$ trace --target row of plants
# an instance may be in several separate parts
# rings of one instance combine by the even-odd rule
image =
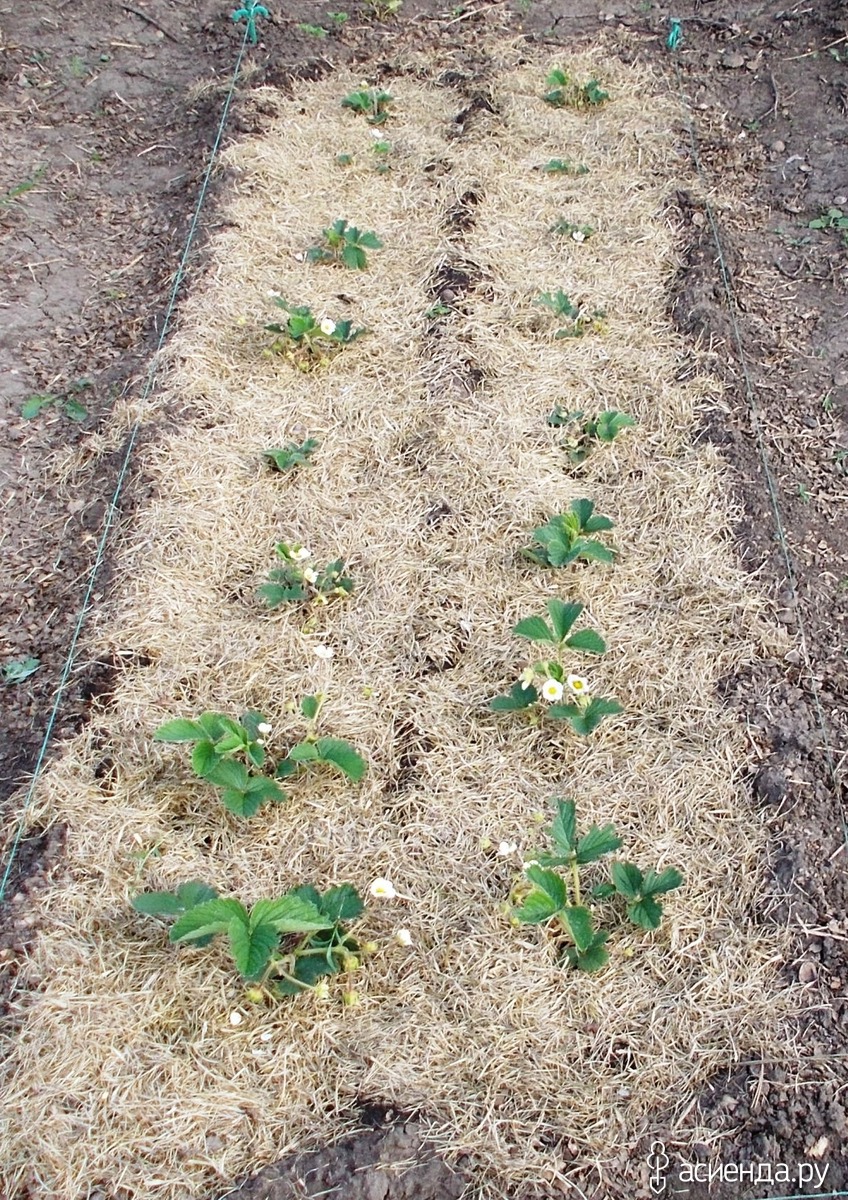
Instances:
[[[357,1001],[351,978],[364,957],[380,949],[375,943],[363,941],[351,927],[365,915],[365,898],[348,882],[323,892],[308,884],[246,906],[236,897],[222,897],[201,881],[190,881],[172,892],[145,891],[132,899],[137,912],[171,922],[170,941],[202,947],[225,935],[236,970],[248,986],[245,997],[256,1004],[307,991],[326,999],[331,974],[345,977],[344,1001]],[[598,864],[620,849],[622,842],[611,825],[594,826],[579,836],[574,801],[557,799],[555,819],[547,832],[553,846],[528,857],[507,908],[511,923],[545,925],[561,962],[583,971],[600,970],[607,962],[609,933],[626,919],[645,930],[656,929],[663,911],[659,897],[680,886],[683,877],[674,869],[644,871],[627,859],[613,858],[603,878]],[[316,692],[286,706],[304,722],[301,736],[281,738],[266,715],[250,710],[236,719],[218,711],[166,721],[154,734],[155,741],[190,745],[192,773],[216,792],[223,807],[237,818],[250,819],[266,804],[285,803],[302,778],[335,771],[356,786],[365,776],[368,764],[352,743],[318,730],[326,695]],[[512,632],[533,647],[534,653],[509,691],[488,700],[492,713],[517,715],[532,727],[546,721],[565,723],[576,736],[589,737],[605,719],[623,712],[619,701],[595,693],[589,680],[577,670],[578,656],[603,656],[608,649],[604,638],[584,622],[585,606],[577,600],[550,598],[545,613],[523,617]],[[593,501],[582,497],[535,529],[521,553],[525,560],[549,572],[594,564],[614,567],[618,551],[607,541],[614,522],[596,512]],[[355,587],[342,557],[319,567],[303,544],[281,542],[275,547],[279,563],[259,592],[268,606],[320,606],[349,599]],[[272,294],[285,319],[265,327],[275,338],[268,352],[279,353],[300,369],[311,369],[367,332],[348,321],[336,322]],[[565,429],[564,447],[575,465],[635,423],[628,415],[610,409],[593,417],[557,406],[548,417],[549,426]],[[366,270],[369,251],[383,248],[377,235],[338,219],[305,251],[305,262]],[[590,108],[610,99],[594,79],[579,85],[562,70],[549,75],[544,101],[555,107]],[[563,339],[603,328],[603,312],[586,312],[561,290],[537,298],[562,323],[555,336]],[[377,126],[389,119],[391,94],[371,88],[347,95],[341,103]],[[315,438],[265,450],[267,462],[286,475],[308,465],[319,445]],[[589,241],[595,230],[562,220],[551,231],[579,242]],[[373,900],[398,898],[390,880],[376,879],[368,890]],[[409,947],[412,935],[400,928],[394,938]],[[332,650],[322,646],[320,657],[332,657]]]

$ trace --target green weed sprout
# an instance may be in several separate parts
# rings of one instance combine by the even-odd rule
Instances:
[[[608,531],[613,528],[613,522],[608,518],[594,514],[594,502],[586,498],[573,501],[568,512],[552,517],[546,524],[532,531],[536,544],[522,551],[524,557],[540,565],[548,567],[564,567],[578,560],[613,563],[617,554],[597,539],[585,535]]]
[[[510,712],[528,710],[533,724],[538,724],[542,717],[567,721],[579,736],[589,736],[606,717],[623,711],[618,701],[599,696],[592,696],[588,680],[568,670],[563,661],[571,651],[602,656],[607,648],[604,639],[592,629],[582,629],[572,633],[572,629],[585,607],[582,603],[550,599],[547,604],[550,623],[543,616],[531,616],[520,621],[513,627],[513,633],[534,643],[541,643],[551,655],[526,667],[508,694],[495,697],[489,702],[489,709],[498,712]]]
[[[154,733],[154,741],[193,744],[191,763],[195,775],[218,788],[221,801],[227,810],[240,817],[252,817],[265,802],[284,802],[289,797],[266,771],[279,779],[294,776],[302,766],[326,765],[339,770],[355,783],[361,782],[367,768],[365,762],[349,743],[342,739],[317,736],[316,721],[324,700],[323,694],[302,698],[300,709],[307,722],[308,735],[300,742],[296,743],[276,765],[268,757],[265,743],[273,728],[259,712],[247,712],[237,721],[220,713],[206,712],[196,719],[177,719],[165,723]]]
[[[590,331],[601,332],[605,330],[604,318],[605,314],[603,310],[595,310],[591,313],[584,307],[573,302],[568,295],[560,289],[553,293],[543,293],[537,298],[536,303],[550,310],[555,316],[566,319],[569,323],[555,333],[555,339],[578,338]]]
[[[283,473],[294,469],[309,462],[314,451],[319,445],[318,441],[312,438],[308,438],[300,444],[293,442],[281,448],[269,448],[263,452],[263,457],[269,461],[277,471]]]
[[[369,6],[371,14],[376,20],[386,20],[393,17],[396,17],[403,5],[403,0],[369,0]]]
[[[564,70],[558,68],[551,71],[546,80],[546,85],[549,90],[543,96],[545,102],[555,107],[570,107],[580,109],[600,106],[610,99],[609,94],[601,88],[597,80],[592,79],[583,84],[576,83]]]
[[[837,207],[831,207],[822,211],[820,216],[808,222],[808,228],[815,230],[838,230],[842,235],[843,240],[848,246],[848,213]]]
[[[10,685],[22,683],[33,675],[39,668],[41,664],[39,657],[28,656],[22,659],[11,660],[2,667],[2,679],[4,683]]]
[[[556,158],[553,158],[539,168],[543,173],[553,175],[580,176],[585,175],[589,173],[589,168],[584,164],[576,164],[570,161]]]
[[[391,94],[376,88],[364,88],[364,89],[350,93],[343,98],[341,102],[342,107],[349,108],[356,113],[365,115],[369,124],[376,126],[385,123],[389,115],[388,110],[393,101]]]
[[[20,414],[26,420],[33,420],[44,410],[54,406],[70,419],[76,422],[85,421],[88,415],[88,410],[79,397],[94,385],[87,379],[79,379],[70,384],[64,394],[41,393],[30,395],[21,407]]]
[[[596,231],[591,225],[586,224],[580,225],[570,222],[563,218],[561,218],[551,226],[551,232],[564,237],[568,237],[572,240],[578,243],[582,243],[590,239]]]
[[[571,461],[575,463],[583,463],[597,444],[611,444],[624,429],[635,427],[636,421],[627,414],[614,410],[606,410],[594,417],[586,418],[583,410],[570,411],[558,404],[547,417],[547,425],[557,428],[578,425],[577,431],[566,439],[564,445],[568,448]]]
[[[383,244],[373,231],[362,231],[351,225],[344,219],[338,219],[328,228],[322,231],[321,242],[311,247],[305,255],[309,262],[342,264],[353,270],[365,270],[368,264],[365,249],[381,249]]]
[[[618,850],[622,843],[612,824],[593,826],[580,837],[576,825],[576,804],[572,801],[557,800],[557,815],[547,832],[553,842],[553,853],[538,853],[523,869],[528,886],[521,884],[522,903],[513,910],[514,921],[521,924],[549,924],[558,939],[569,939],[563,950],[563,959],[571,966],[587,972],[600,970],[610,960],[606,945],[610,932],[595,928],[593,910],[599,903],[616,898],[623,901],[628,919],[640,928],[651,931],[659,927],[663,907],[658,897],[681,886],[684,877],[673,867],[658,873],[652,869],[644,873],[631,862],[615,861],[610,864],[608,880],[586,889],[581,880],[581,869]]]
[[[168,938],[173,943],[206,946],[217,936],[226,934],[235,967],[244,981],[253,985],[245,994],[253,1002],[309,991],[326,995],[326,976],[357,969],[360,946],[347,927],[363,914],[365,906],[358,890],[349,883],[332,888],[322,894],[310,885],[297,887],[276,898],[258,900],[249,910],[236,898],[223,898],[207,885],[194,881],[179,886],[176,892],[154,891],[138,894],[131,901],[136,912],[166,920],[173,919]]]
[[[321,569],[310,565],[311,554],[308,549],[300,545],[281,542],[276,545],[275,550],[283,565],[270,571],[269,582],[259,587],[259,594],[273,609],[285,603],[302,603],[307,601],[325,605],[334,597],[347,597],[353,590],[353,580],[344,574],[344,559],[335,560]]]

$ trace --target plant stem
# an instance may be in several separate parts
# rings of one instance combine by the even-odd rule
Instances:
[[[571,864],[574,898],[576,906],[580,906],[582,902],[581,895],[578,863],[575,855]]]

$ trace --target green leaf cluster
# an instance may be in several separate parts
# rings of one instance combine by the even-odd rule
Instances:
[[[610,98],[609,94],[601,88],[597,80],[593,79],[581,84],[572,79],[565,70],[557,68],[550,72],[546,80],[546,85],[549,89],[543,96],[545,102],[555,107],[570,107],[581,109],[600,106]]]
[[[351,320],[334,322],[332,332],[325,333],[321,328],[321,320],[314,315],[310,307],[291,305],[280,296],[274,296],[274,304],[288,315],[284,321],[268,323],[264,327],[266,331],[275,334],[275,340],[270,349],[275,352],[294,350],[307,358],[319,357],[328,351],[336,350],[353,342],[368,331],[364,328],[354,328]]]
[[[361,782],[367,768],[365,761],[348,742],[338,738],[316,736],[315,727],[324,696],[304,696],[300,707],[310,729],[306,739],[294,745],[276,765],[269,761],[259,726],[266,724],[261,713],[247,712],[238,722],[220,713],[206,712],[197,719],[177,719],[165,723],[154,734],[154,741],[194,744],[190,763],[195,774],[218,788],[222,803],[228,810],[241,817],[251,817],[265,802],[284,802],[288,796],[274,780],[294,776],[301,767],[323,764],[339,770],[355,783]],[[270,778],[261,768],[271,771],[275,778]]]
[[[557,316],[567,319],[570,323],[557,331],[555,335],[556,339],[580,337],[592,329],[599,331],[603,328],[602,322],[605,315],[604,310],[595,310],[590,313],[582,306],[575,303],[561,288],[553,293],[548,292],[540,294],[535,303],[547,308]]]
[[[315,726],[324,698],[322,694],[304,696],[300,706],[301,712],[309,724],[310,731],[307,737],[290,749],[285,759],[278,763],[275,774],[277,778],[286,778],[296,774],[300,768],[314,764],[324,764],[338,769],[354,783],[360,782],[366,772],[367,766],[364,760],[347,741],[337,738],[316,736]]]
[[[2,671],[3,682],[10,685],[23,682],[35,673],[40,667],[40,659],[33,656],[28,656],[24,658],[10,661],[3,666]]]
[[[341,104],[343,108],[348,108],[355,112],[366,116],[368,123],[375,126],[383,124],[388,118],[388,110],[393,101],[391,94],[376,88],[368,88],[349,93],[342,99]]]
[[[383,244],[373,231],[360,231],[357,227],[349,225],[346,219],[339,219],[322,232],[322,241],[309,249],[306,256],[308,261],[323,263],[341,263],[353,270],[364,270],[368,267],[366,249],[380,249]]]
[[[584,605],[580,602],[568,602],[553,598],[548,601],[547,606],[550,622],[541,616],[534,616],[522,619],[513,627],[513,633],[530,641],[550,643],[556,646],[599,655],[606,652],[606,643],[595,631],[586,629],[571,633],[572,628],[584,610]]]
[[[553,852],[538,852],[534,861],[526,866],[524,875],[531,886],[512,915],[522,924],[541,924],[556,921],[559,933],[570,939],[563,949],[563,957],[570,965],[587,972],[597,971],[607,963],[609,956],[605,945],[610,932],[595,929],[592,910],[584,902],[580,869],[618,850],[623,843],[611,824],[593,826],[582,835],[577,831],[576,804],[571,800],[556,800],[557,812],[551,827],[546,831],[553,842]],[[644,874],[631,862],[615,861],[610,865],[609,880],[598,883],[588,893],[592,904],[618,896],[625,900],[627,915],[631,922],[647,930],[657,929],[663,908],[656,897],[680,886],[684,877],[673,867],[659,873],[651,870]],[[565,868],[564,877],[556,868]]]
[[[389,161],[389,156],[392,150],[391,142],[381,140],[374,143],[371,149],[377,160],[375,171],[380,174],[385,174],[391,171],[391,165]]]
[[[369,6],[371,14],[376,20],[385,20],[397,16],[403,4],[403,0],[369,0]]]
[[[581,225],[573,223],[564,218],[560,218],[551,227],[550,231],[560,236],[569,237],[573,240],[580,242],[586,241],[592,237],[596,231],[591,225],[585,224]]]
[[[627,900],[627,913],[630,920],[648,931],[659,927],[662,915],[662,905],[655,897],[680,887],[683,881],[681,873],[676,868],[667,868],[659,874],[652,869],[643,874],[639,868],[628,862],[612,863],[611,870],[612,883],[617,894]]]
[[[553,175],[581,176],[589,173],[589,168],[584,164],[576,164],[569,160],[565,160],[556,158],[552,158],[540,168],[543,173]]]
[[[245,981],[258,981],[267,989],[288,995],[311,988],[320,976],[339,972],[359,947],[346,928],[364,912],[364,904],[357,890],[349,883],[330,889],[322,895],[312,886],[296,887],[278,898],[258,900],[249,910],[236,898],[220,898],[214,889],[195,881],[184,884],[174,892],[149,892],[134,896],[132,903],[137,912],[165,919],[175,918],[169,934],[170,942],[206,946],[217,936],[226,934],[236,969]]]
[[[309,438],[299,444],[294,441],[281,448],[271,448],[263,452],[265,458],[269,460],[277,471],[285,472],[307,463],[320,443],[315,439]]]
[[[844,231],[848,231],[848,213],[837,207],[829,207],[827,210],[823,211],[819,217],[808,222],[808,228],[816,230],[825,230],[836,229]]]
[[[577,432],[566,441],[571,461],[581,463],[586,459],[597,444],[608,444],[614,441],[620,432],[627,428],[635,427],[636,421],[627,414],[614,410],[606,410],[594,417],[586,417],[584,410],[569,410],[557,404],[548,417],[547,422],[550,427],[578,426]]]
[[[221,713],[205,712],[197,720],[177,719],[164,723],[154,734],[154,741],[194,744],[191,761],[194,774],[218,788],[222,803],[228,810],[241,817],[251,817],[266,802],[282,802],[288,797],[271,778],[253,769],[260,769],[266,764],[266,752],[257,727],[264,722],[261,714],[248,712],[238,722]]]
[[[44,393],[31,395],[23,403],[20,410],[21,416],[26,420],[33,420],[45,409],[55,406],[72,421],[79,422],[86,420],[88,413],[87,407],[77,398],[92,386],[91,380],[81,379],[70,384],[65,393],[61,394]]]
[[[617,701],[603,697],[575,694],[574,702],[546,704],[535,682],[537,677],[555,681],[567,687],[567,673],[562,663],[563,656],[567,651],[603,655],[606,651],[606,642],[596,631],[589,629],[572,630],[585,606],[579,602],[567,602],[552,598],[547,604],[549,620],[542,616],[525,617],[514,626],[513,633],[530,641],[552,647],[556,657],[535,663],[507,694],[495,697],[488,703],[491,711],[517,711],[534,708],[554,720],[566,720],[579,736],[589,736],[606,717],[620,713],[622,709]]]
[[[613,529],[613,522],[605,517],[594,515],[594,502],[586,498],[573,501],[568,512],[552,517],[546,524],[534,530],[533,536],[537,545],[523,550],[524,556],[537,564],[549,567],[562,567],[578,560],[612,563],[615,559],[616,552],[608,548],[600,541],[586,535]]]
[[[570,937],[572,943],[564,948],[563,955],[570,964],[586,972],[597,971],[607,964],[609,956],[604,944],[610,934],[595,929],[590,909],[578,903],[570,904],[566,885],[561,876],[554,871],[534,865],[526,868],[525,875],[533,887],[521,906],[513,911],[516,919],[525,924],[543,924],[556,918],[562,932]]]
[[[354,589],[354,580],[345,573],[345,562],[340,558],[329,563],[322,569],[310,568],[309,562],[299,560],[295,557],[296,549],[282,542],[274,548],[283,565],[269,572],[269,582],[259,587],[258,594],[272,609],[286,603],[300,603],[316,600],[323,603],[334,597],[347,597]],[[310,571],[314,571],[315,579],[311,577]]]

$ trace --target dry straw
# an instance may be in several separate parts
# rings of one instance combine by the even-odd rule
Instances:
[[[488,1196],[543,1194],[578,1161],[608,1162],[632,1145],[656,1113],[687,1114],[699,1083],[737,1059],[782,1051],[776,970],[784,942],[755,921],[765,836],[740,780],[749,750],[743,731],[715,698],[718,680],[753,659],[771,638],[759,599],[733,556],[728,479],[713,452],[692,444],[692,425],[712,383],[678,379],[686,351],[665,317],[675,241],[662,206],[682,167],[673,109],[644,69],[586,56],[568,61],[579,76],[598,75],[614,99],[598,112],[553,111],[538,100],[548,61],[525,61],[507,49],[490,86],[495,113],[477,112],[459,137],[451,119],[465,103],[453,90],[404,75],[392,80],[391,174],[377,174],[369,127],[338,104],[354,77],[299,86],[295,100],[267,90],[268,129],[229,152],[233,186],[208,279],[187,304],[172,352],[166,417],[141,466],[151,492],[127,537],[91,650],[126,662],[111,701],[42,779],[33,821],[68,823],[68,875],[36,908],[40,928],[18,1002],[19,1030],[8,1043],[2,1189],[77,1200],[97,1185],[122,1198],[200,1196],[291,1150],[332,1140],[354,1124],[357,1096],[424,1111],[448,1151],[466,1151]],[[366,884],[387,875],[408,899],[372,906],[366,929],[386,947],[363,968],[356,1009],[299,998],[267,1010],[247,1007],[224,954],[169,948],[163,929],[129,909],[133,892],[197,877],[249,901],[304,881]],[[519,865],[481,853],[481,838],[516,840],[525,854],[538,844],[532,817],[556,794],[575,796],[585,820],[614,821],[637,861],[681,866],[687,878],[658,934],[619,938],[608,969],[594,978],[562,971],[540,930],[513,930],[498,912]],[[262,709],[282,745],[295,728],[284,702],[317,689],[327,691],[326,730],[353,740],[372,764],[364,785],[302,782],[290,803],[243,824],[226,816],[209,788],[191,780],[179,749],[150,742],[161,720],[204,710]],[[627,710],[585,743],[561,729],[534,731],[485,707],[527,661],[509,627],[552,595],[579,596],[612,648],[588,673]],[[280,537],[306,542],[320,560],[347,555],[358,586],[350,603],[321,611],[313,633],[292,610],[270,614],[254,599]],[[615,519],[621,564],[552,575],[516,560],[530,528],[584,494]],[[336,319],[349,315],[372,330],[322,372],[304,375],[262,354],[270,288]],[[591,411],[617,407],[638,417],[640,427],[574,470],[544,421],[554,402]],[[364,274],[304,264],[298,255],[337,216],[378,232],[385,245]],[[560,287],[608,315],[608,333],[558,342],[535,294]],[[321,441],[313,466],[285,479],[262,469],[261,450],[308,433]],[[425,319],[448,265],[465,271],[472,283],[434,338]],[[546,232],[561,215],[599,230],[584,246]],[[587,163],[590,175],[559,179],[534,169],[554,156]],[[390,944],[397,925],[412,931],[412,949]],[[318,642],[335,648],[330,662],[314,656]],[[446,219],[459,203],[469,219]]]

